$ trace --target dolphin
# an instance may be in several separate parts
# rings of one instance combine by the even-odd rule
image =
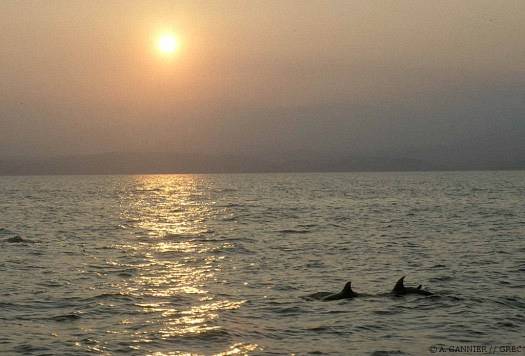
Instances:
[[[417,288],[411,287],[405,287],[404,285],[404,281],[405,275],[398,280],[391,293],[396,296],[400,296],[410,294],[426,295],[426,296],[434,294],[430,292],[422,289],[420,284]]]
[[[351,299],[355,297],[359,296],[359,294],[354,292],[351,287],[351,280],[345,284],[343,289],[339,293],[323,292],[319,292],[309,295],[304,298],[309,299],[315,299],[323,301],[330,301],[344,299]]]
[[[326,301],[327,301],[343,299],[351,299],[359,295],[353,291],[351,287],[351,281],[350,281],[345,284],[345,285],[341,292],[337,293],[338,294],[329,295],[325,297],[321,300]]]

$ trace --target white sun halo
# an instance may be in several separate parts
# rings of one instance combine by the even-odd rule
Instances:
[[[174,35],[170,34],[163,34],[158,40],[157,45],[159,50],[164,53],[172,53],[176,51],[179,45],[177,39]]]

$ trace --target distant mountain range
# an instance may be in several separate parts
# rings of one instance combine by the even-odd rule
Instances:
[[[44,158],[20,158],[0,159],[0,175],[39,175],[82,174],[136,174],[199,173],[300,172],[385,171],[467,170],[525,169],[525,161],[507,161],[458,162],[430,162],[417,159],[405,158],[375,157],[354,157],[303,155],[299,158],[295,157],[281,156],[277,158],[261,159],[247,156],[190,154],[162,152],[158,153],[110,153]]]

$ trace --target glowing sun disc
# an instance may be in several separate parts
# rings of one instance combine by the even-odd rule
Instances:
[[[157,43],[157,46],[160,51],[164,53],[172,53],[176,51],[179,45],[178,41],[177,41],[176,37],[170,34],[165,34],[167,35],[162,35],[159,39]]]

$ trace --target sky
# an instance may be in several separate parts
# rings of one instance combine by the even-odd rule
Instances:
[[[525,40],[525,1],[519,0],[410,1],[406,0],[320,1],[285,0],[217,1],[20,1],[8,0],[0,2],[0,157],[38,157],[115,152],[167,152],[243,154],[260,157],[325,156],[397,156],[439,161],[454,159],[464,163],[481,158],[525,161]],[[181,46],[173,54],[162,53],[155,47],[160,35],[173,32]]]

